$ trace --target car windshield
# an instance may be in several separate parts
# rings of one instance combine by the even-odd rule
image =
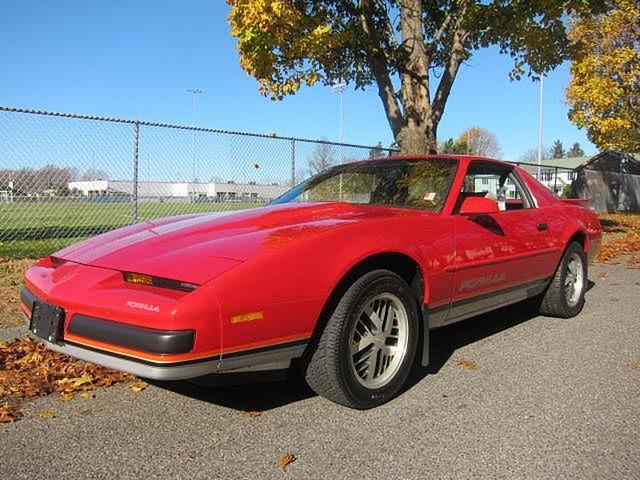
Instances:
[[[424,209],[438,211],[442,208],[452,183],[457,166],[457,161],[453,159],[399,159],[397,160],[379,160],[350,163],[330,168],[310,178],[271,203],[276,204],[306,202],[344,202],[356,204]]]

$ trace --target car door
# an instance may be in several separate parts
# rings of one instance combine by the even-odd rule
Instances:
[[[531,195],[512,167],[501,163],[476,160],[470,162],[453,212],[454,224],[455,259],[449,269],[454,272],[452,303],[446,323],[463,319],[525,298],[543,289],[555,269],[554,258],[557,252],[547,227]],[[485,197],[498,203],[498,210],[492,213],[469,215],[460,214],[460,208],[466,197]]]

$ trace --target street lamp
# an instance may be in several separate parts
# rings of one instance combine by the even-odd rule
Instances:
[[[339,95],[339,145],[339,151],[340,153],[339,164],[342,165],[344,161],[343,148],[343,94],[346,89],[347,84],[343,81],[333,83],[332,90]],[[339,181],[339,198],[342,202],[343,189],[342,180],[342,174],[340,174]]]
[[[537,177],[538,181],[541,181],[541,171],[542,153],[543,123],[543,109],[544,87],[544,74],[542,74],[540,78],[540,93],[539,116],[539,123],[538,146],[538,156],[537,161],[538,165],[537,170]]]
[[[185,91],[192,94],[193,101],[192,102],[192,127],[194,127],[192,131],[192,175],[194,185],[197,181],[197,166],[196,161],[195,138],[196,134],[195,127],[196,125],[195,121],[196,109],[196,97],[198,94],[202,94],[207,91],[203,89],[193,88],[189,88]]]
[[[332,90],[339,95],[340,102],[339,113],[339,143],[342,144],[343,142],[343,93],[346,89],[347,85],[344,81],[333,83]],[[340,164],[342,164],[344,160],[343,157],[343,148],[340,144]]]

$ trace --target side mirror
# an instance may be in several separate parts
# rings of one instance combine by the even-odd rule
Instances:
[[[460,208],[460,215],[474,215],[498,213],[500,210],[497,202],[491,199],[483,197],[466,197]]]

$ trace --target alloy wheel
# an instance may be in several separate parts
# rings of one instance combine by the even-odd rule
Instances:
[[[577,253],[573,253],[569,258],[567,264],[565,278],[565,286],[564,284],[566,301],[570,307],[574,307],[579,302],[584,285],[584,270],[581,257]]]
[[[379,388],[387,384],[397,373],[401,365],[407,350],[409,331],[409,326],[406,308],[400,299],[391,293],[382,293],[371,298],[359,312],[350,335],[349,354],[352,370],[358,382],[365,387],[370,389]]]

